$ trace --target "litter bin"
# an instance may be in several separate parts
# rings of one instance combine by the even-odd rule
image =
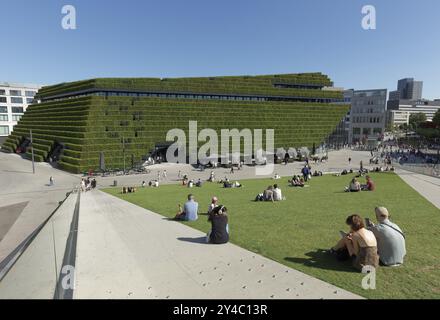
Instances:
[[[117,180],[114,180],[113,185],[115,188],[117,185]]]

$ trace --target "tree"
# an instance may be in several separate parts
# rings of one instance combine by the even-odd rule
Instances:
[[[409,123],[410,127],[414,129],[418,128],[420,124],[426,122],[427,120],[426,115],[423,113],[414,113],[416,114],[411,114],[409,118]]]
[[[440,108],[435,114],[432,121],[437,127],[440,127]]]

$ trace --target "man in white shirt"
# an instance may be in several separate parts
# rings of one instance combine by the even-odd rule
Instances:
[[[277,184],[274,184],[273,195],[274,202],[275,201],[279,201],[283,200],[282,196],[282,192],[280,188],[279,189]]]

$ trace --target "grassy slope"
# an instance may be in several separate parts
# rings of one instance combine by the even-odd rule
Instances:
[[[440,232],[440,211],[402,181],[398,176],[391,173],[372,174],[377,186],[377,192],[345,193],[341,191],[351,177],[340,177],[326,176],[312,179],[310,187],[302,189],[287,187],[286,178],[277,181],[288,201],[273,203],[253,202],[254,196],[275,181],[268,179],[241,181],[245,186],[241,189],[224,189],[217,183],[207,183],[201,188],[195,188],[190,191],[197,197],[202,213],[207,208],[211,196],[215,195],[220,198],[220,202],[229,208],[231,239],[233,243],[286,265],[353,292],[369,298],[440,298],[440,243],[438,239]],[[338,239],[338,230],[345,230],[344,220],[350,213],[358,213],[363,217],[374,218],[374,207],[379,205],[387,207],[392,215],[392,219],[407,233],[407,257],[403,267],[395,268],[380,267],[377,276],[377,289],[366,291],[361,288],[362,275],[353,271],[348,264],[339,263],[332,257],[320,250],[330,248]],[[164,185],[157,189],[153,188],[140,189],[136,194],[121,195],[119,188],[105,190],[123,199],[171,218],[176,212],[178,202],[183,202],[190,189],[177,185]],[[197,222],[184,223],[205,232],[210,228],[205,216],[201,216]]]

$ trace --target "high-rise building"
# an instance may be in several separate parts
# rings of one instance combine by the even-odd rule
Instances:
[[[397,90],[400,94],[396,97],[394,91],[390,93],[390,100],[397,100],[401,99],[408,100],[418,100],[422,99],[423,83],[422,81],[415,81],[414,78],[406,78],[398,81],[398,86]],[[392,97],[393,94],[393,99]]]
[[[40,88],[40,86],[36,85],[14,84],[15,83],[0,82],[0,145],[4,141],[11,132],[26,110],[29,104],[33,102],[34,97]]]
[[[437,100],[431,101],[422,98],[423,81],[416,81],[412,78],[406,78],[398,81],[398,90],[390,92],[389,96],[389,100],[387,103],[387,118],[386,120],[387,126],[399,126],[405,124],[409,124],[409,118],[412,114],[421,113],[425,114],[427,121],[431,121],[436,111],[440,109],[440,101]]]
[[[349,139],[350,144],[359,143],[372,146],[376,145],[383,136],[385,130],[387,89],[378,89],[374,90],[354,90],[351,102],[350,120]]]

